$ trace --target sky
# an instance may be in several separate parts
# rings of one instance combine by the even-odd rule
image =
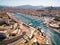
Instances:
[[[0,0],[0,5],[9,6],[16,6],[25,5],[29,5],[38,6],[42,5],[40,6],[60,6],[60,0]]]

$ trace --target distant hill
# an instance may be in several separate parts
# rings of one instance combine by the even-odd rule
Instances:
[[[0,8],[12,8],[9,6],[0,6]]]
[[[37,6],[27,5],[24,5],[20,6],[12,6],[14,7],[10,6],[0,6],[0,8],[26,8],[24,9],[30,8],[37,9],[42,8],[53,9],[60,9],[60,7],[53,7],[49,6],[51,7],[43,6]]]
[[[21,5],[23,6],[18,6],[15,8],[44,8],[44,6],[38,6],[26,5]]]
[[[49,6],[51,7],[46,7],[46,9],[52,10],[56,9],[60,9],[60,7],[55,7]]]
[[[43,8],[45,6],[37,6],[27,5],[24,5],[20,6],[13,6],[15,7],[7,6],[0,6],[0,8]]]

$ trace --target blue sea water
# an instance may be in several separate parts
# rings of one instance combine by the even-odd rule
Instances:
[[[60,33],[54,31],[54,30],[47,27],[46,24],[44,24],[42,20],[40,19],[42,18],[37,18],[37,20],[35,16],[35,18],[32,16],[22,14],[18,13],[13,13],[14,15],[13,16],[17,19],[23,21],[23,22],[28,24],[32,23],[33,27],[35,27],[35,28],[39,26],[40,26],[45,34],[50,38],[52,45],[60,45]],[[39,19],[39,20],[38,21],[38,19]]]

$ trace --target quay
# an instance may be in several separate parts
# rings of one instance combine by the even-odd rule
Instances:
[[[41,32],[37,29],[36,29],[33,27],[22,22],[18,20],[14,17],[12,15],[14,14],[7,12],[8,17],[10,18],[13,23],[13,26],[12,24],[9,26],[5,26],[9,28],[4,31],[7,31],[7,35],[6,33],[7,38],[1,41],[0,40],[0,44],[5,44],[14,45],[21,44],[22,42],[23,45],[25,44],[29,45],[27,44],[32,45],[35,41],[35,44],[37,42],[42,45],[43,44],[47,45],[45,44],[50,45],[50,42],[44,33]],[[4,28],[4,24],[3,26],[0,26]],[[1,30],[0,32],[2,33]],[[9,21],[8,20],[8,22],[9,22]],[[41,30],[41,29],[40,28],[40,30]],[[12,35],[12,36],[11,37],[11,35]],[[31,43],[32,44],[30,44],[30,43]]]

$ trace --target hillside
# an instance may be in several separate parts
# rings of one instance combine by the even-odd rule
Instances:
[[[33,6],[26,5],[24,6],[12,7],[6,7],[0,8],[1,13],[2,11],[7,12],[17,12],[25,14],[33,15],[38,16],[47,16],[45,15],[50,16],[60,16],[60,7],[49,7],[41,8],[37,8]],[[27,6],[28,6],[28,7],[27,8]]]

